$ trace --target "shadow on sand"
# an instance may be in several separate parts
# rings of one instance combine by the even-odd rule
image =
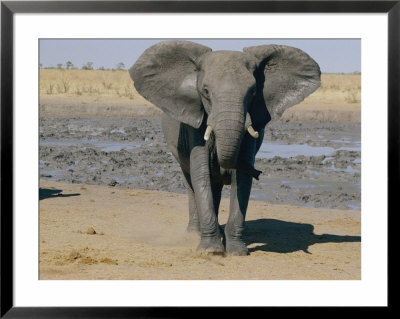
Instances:
[[[249,245],[255,243],[262,244],[256,247],[249,248],[249,252],[262,251],[282,253],[286,253],[298,251],[303,251],[309,254],[308,247],[314,244],[327,243],[356,242],[361,242],[361,236],[344,236],[329,234],[316,235],[312,232],[314,231],[314,226],[310,224],[306,224],[289,222],[273,219],[260,219],[258,220],[254,220],[246,221],[246,227],[244,231],[243,238],[246,244]]]
[[[57,189],[53,189],[39,188],[39,200],[41,200],[49,198],[69,197],[74,196],[79,196],[80,194],[81,193],[65,194],[61,194],[62,190]]]

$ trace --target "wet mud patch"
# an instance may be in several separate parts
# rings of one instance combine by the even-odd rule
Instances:
[[[101,117],[68,117],[47,115],[40,117],[40,177],[45,180],[96,185],[105,185],[122,188],[156,190],[185,193],[184,180],[179,166],[167,148],[161,128],[160,117],[105,118]],[[354,123],[278,122],[267,126],[263,145],[256,158],[255,167],[263,172],[258,182],[254,180],[251,198],[268,201],[272,203],[286,203],[309,207],[359,209],[361,196],[361,126]],[[229,196],[229,187],[224,187],[223,196]]]

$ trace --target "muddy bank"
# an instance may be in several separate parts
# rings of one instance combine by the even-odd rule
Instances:
[[[330,122],[337,122],[344,123],[342,122],[357,123],[361,123],[361,110],[347,110],[325,109],[317,110],[295,109],[287,109],[282,116],[281,121],[288,121],[292,122],[307,121]]]
[[[188,220],[187,195],[163,192],[40,180],[40,279],[56,279],[137,280],[141,279],[172,280],[186,279],[191,280],[207,279],[224,280],[361,280],[361,231],[360,210],[331,210],[271,204],[259,201],[250,201],[248,210],[243,238],[249,250],[249,256],[215,256],[195,253],[199,238],[185,232]],[[223,198],[218,222],[224,227],[228,216],[229,199]]]
[[[186,193],[180,168],[166,146],[161,129],[160,118],[156,116],[142,116],[118,118],[112,117],[98,117],[41,115],[40,120],[40,177],[47,180],[110,186],[134,189],[158,190],[181,193]],[[360,177],[361,162],[360,125],[353,123],[328,123],[306,122],[302,123],[278,122],[267,127],[263,145],[256,159],[256,168],[263,171],[259,181],[253,182],[252,198],[273,203],[301,205],[311,207],[354,209],[360,209]],[[224,197],[229,195],[229,187],[224,187]]]

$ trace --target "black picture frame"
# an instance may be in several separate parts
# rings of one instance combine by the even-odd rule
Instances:
[[[1,8],[1,311],[0,316],[7,318],[124,318],[132,317],[167,318],[187,317],[194,313],[192,309],[185,307],[154,308],[134,307],[15,307],[13,300],[13,159],[13,19],[14,13],[124,13],[128,12],[145,13],[184,13],[203,12],[207,13],[238,12],[253,13],[257,12],[276,13],[388,13],[388,19],[388,166],[388,218],[396,212],[398,192],[396,187],[399,183],[399,161],[400,127],[398,123],[399,118],[400,66],[400,0],[395,1],[1,1]],[[205,315],[211,311],[214,315],[226,315],[226,309],[221,307],[216,309],[202,308],[196,309],[196,315]],[[234,311],[239,315],[248,311],[245,307]],[[307,311],[307,309],[301,308],[295,310],[298,316],[298,311]],[[388,298],[388,305],[392,304]]]

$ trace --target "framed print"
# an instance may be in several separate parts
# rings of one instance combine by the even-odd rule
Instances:
[[[224,311],[224,307],[311,306],[388,306],[388,213],[395,209],[394,185],[398,184],[399,24],[400,4],[396,1],[85,1],[66,2],[4,1],[1,5],[2,40],[1,149],[1,316],[10,317],[136,317],[185,317],[197,306],[199,311]]]

